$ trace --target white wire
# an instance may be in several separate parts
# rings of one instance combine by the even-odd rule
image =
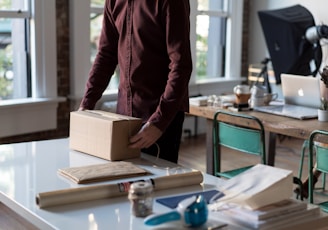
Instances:
[[[160,147],[159,146],[156,142],[154,143],[157,148],[156,162],[159,158],[160,154]]]
[[[163,167],[155,165],[152,166],[155,168],[163,169],[167,171],[167,174],[172,174],[172,170],[174,170],[173,174],[177,173],[180,171],[178,170],[182,170],[184,169],[180,166],[174,167],[173,168],[166,166],[168,167]],[[155,162],[158,160],[159,160],[160,156],[160,147],[157,143],[153,143],[155,144],[157,148],[157,152]]]

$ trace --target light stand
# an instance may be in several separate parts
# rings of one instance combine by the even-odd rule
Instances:
[[[268,69],[267,65],[270,60],[269,58],[266,58],[260,63],[264,65],[263,66],[260,72],[257,76],[257,80],[255,84],[257,85],[259,82],[259,80],[262,76],[263,78],[263,84],[265,87],[267,91],[267,93],[272,93],[271,85],[270,85],[268,73]]]

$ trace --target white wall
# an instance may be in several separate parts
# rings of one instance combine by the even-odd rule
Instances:
[[[266,57],[269,56],[266,46],[263,33],[261,27],[259,19],[257,13],[260,10],[266,10],[282,8],[287,7],[294,5],[299,4],[303,6],[309,10],[312,14],[314,18],[317,25],[323,24],[328,25],[327,0],[264,0],[251,0],[250,15],[250,20],[249,33],[250,31],[249,40],[249,64],[258,63]],[[323,63],[324,65],[328,64],[328,45],[322,47],[323,49]]]

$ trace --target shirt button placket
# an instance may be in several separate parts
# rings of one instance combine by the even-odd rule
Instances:
[[[127,47],[126,72],[125,76],[126,80],[126,84],[127,102],[127,111],[128,115],[132,116],[132,98],[131,85],[130,87],[131,81],[131,65],[132,41],[132,20],[131,22],[132,17],[133,5],[133,0],[128,0],[127,22]]]

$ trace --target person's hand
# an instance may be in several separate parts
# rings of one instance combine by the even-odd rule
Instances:
[[[138,148],[140,149],[149,147],[156,142],[158,138],[162,135],[162,131],[155,126],[147,122],[147,123],[143,125],[143,126],[136,135],[132,136],[130,139],[130,143],[129,147],[132,148]]]

